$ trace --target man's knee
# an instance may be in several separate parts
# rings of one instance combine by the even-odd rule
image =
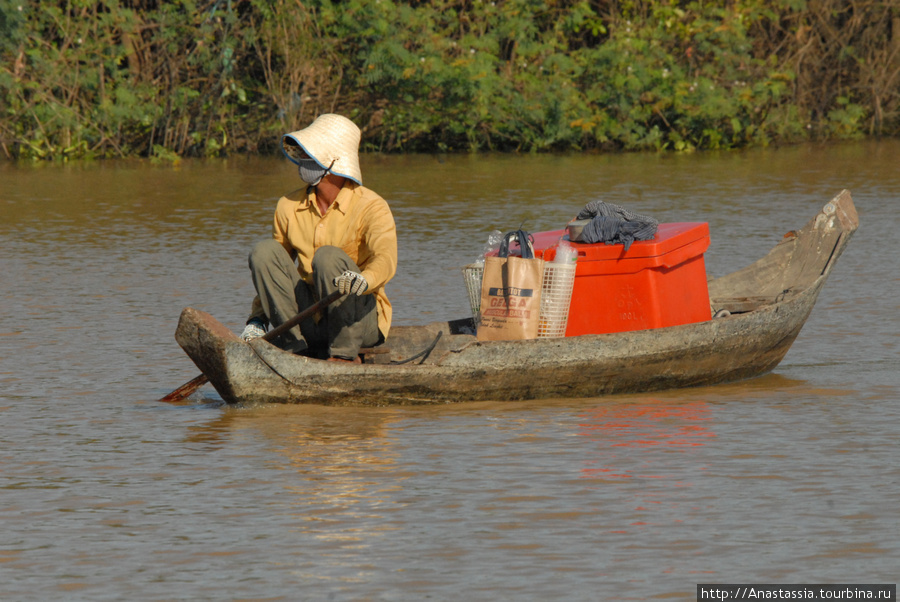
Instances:
[[[289,260],[289,256],[282,245],[277,241],[273,239],[267,239],[258,242],[253,247],[248,257],[249,265],[252,270],[255,266],[259,266],[282,259],[281,255],[286,255]]]
[[[341,272],[347,269],[359,269],[344,251],[338,247],[334,246],[324,246],[316,250],[312,263],[312,268],[314,273],[320,273],[324,274]]]

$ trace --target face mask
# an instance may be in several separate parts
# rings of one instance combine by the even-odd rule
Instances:
[[[328,172],[329,169],[321,167],[314,159],[303,159],[298,161],[298,169],[301,179],[310,186],[316,186]]]

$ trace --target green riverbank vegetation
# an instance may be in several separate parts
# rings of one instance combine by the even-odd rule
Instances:
[[[280,134],[305,126],[320,113],[338,111],[362,126],[364,150],[386,152],[665,150],[724,149],[805,141],[900,135],[900,0],[887,0],[297,0],[87,0],[53,1],[0,0],[0,156],[40,159],[143,156],[173,161],[181,156],[218,156],[230,153],[276,151]]]

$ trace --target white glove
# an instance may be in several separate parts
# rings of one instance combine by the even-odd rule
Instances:
[[[250,321],[245,327],[241,335],[241,339],[248,341],[261,337],[266,334],[266,329],[256,321]]]
[[[362,295],[368,288],[368,283],[363,275],[349,270],[343,273],[334,279],[333,283],[342,294],[354,293],[358,296]]]

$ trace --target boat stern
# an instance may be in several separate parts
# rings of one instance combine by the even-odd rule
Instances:
[[[176,341],[199,369],[206,375],[210,382],[227,403],[236,403],[245,397],[244,384],[248,378],[259,372],[258,377],[265,378],[270,376],[271,370],[261,362],[251,346],[210,315],[204,312],[191,308],[185,308],[181,314],[175,334]],[[243,378],[235,379],[235,372],[239,370]]]

